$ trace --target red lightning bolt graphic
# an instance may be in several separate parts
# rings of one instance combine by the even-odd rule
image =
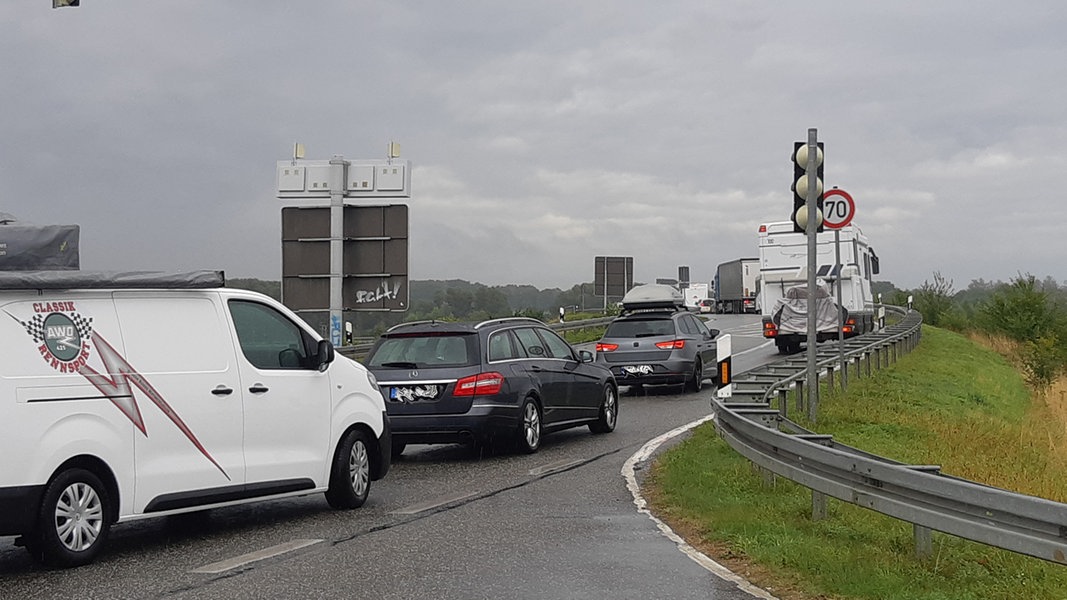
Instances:
[[[177,413],[154,387],[141,375],[109,344],[96,332],[92,332],[92,338],[107,371],[114,379],[100,373],[86,365],[80,367],[78,372],[111,400],[131,421],[141,432],[147,436],[146,428],[136,400],[130,387],[130,383],[142,391],[179,429],[206,458],[219,469],[226,478],[231,479],[225,471],[208,452]]]

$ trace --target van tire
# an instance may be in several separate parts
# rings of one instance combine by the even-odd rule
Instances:
[[[37,518],[37,526],[27,543],[27,548],[34,558],[47,565],[57,567],[72,567],[84,565],[93,561],[106,543],[110,529],[113,511],[107,489],[99,477],[90,471],[82,468],[71,468],[58,473],[45,488]]]
[[[362,506],[368,497],[371,483],[371,461],[369,437],[362,430],[354,429],[346,433],[339,443],[332,466],[329,487],[325,494],[328,504],[335,509],[353,509]]]

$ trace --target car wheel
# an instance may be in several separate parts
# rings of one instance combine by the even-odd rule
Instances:
[[[704,379],[702,363],[700,357],[698,356],[695,361],[694,369],[692,375],[692,379],[686,382],[685,387],[687,391],[694,392],[700,392],[703,386],[703,377]]]
[[[329,487],[325,495],[330,506],[336,509],[353,509],[363,505],[369,495],[371,470],[368,435],[360,430],[351,430],[341,440],[336,452],[331,471]]]
[[[618,414],[618,396],[616,388],[610,384],[606,384],[604,389],[598,417],[596,421],[588,425],[591,432],[600,434],[612,432],[615,428]]]
[[[541,414],[540,409],[536,401],[531,398],[526,398],[522,406],[521,411],[522,423],[521,421],[516,439],[519,451],[527,454],[531,454],[537,451],[540,447],[542,432]]]
[[[85,469],[73,468],[59,473],[50,483],[45,490],[38,515],[37,530],[27,547],[35,558],[48,565],[60,567],[80,566],[91,562],[98,554],[105,543],[110,529],[110,500],[107,489],[95,474]]]

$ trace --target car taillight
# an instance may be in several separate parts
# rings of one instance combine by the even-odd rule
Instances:
[[[492,395],[499,393],[504,383],[504,376],[497,372],[489,372],[463,378],[457,381],[453,393],[454,396],[469,396]]]
[[[763,325],[763,337],[767,338],[777,337],[777,329],[776,325],[772,322],[765,322]]]
[[[659,342],[655,344],[657,348],[664,349],[675,350],[684,348],[685,344],[684,340],[680,339],[666,342]]]
[[[611,352],[617,350],[618,344],[607,343],[597,342],[596,346],[595,348],[596,352]]]
[[[845,323],[842,327],[842,332],[846,334],[852,334],[855,330],[855,318],[848,318]]]

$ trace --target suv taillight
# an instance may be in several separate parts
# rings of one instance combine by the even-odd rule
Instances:
[[[457,381],[453,392],[453,396],[469,396],[492,395],[499,393],[504,383],[504,376],[498,372],[489,372],[463,378]]]
[[[685,345],[685,341],[681,339],[665,342],[659,342],[655,344],[657,348],[664,349],[672,350],[676,350],[683,349]]]
[[[605,343],[601,342],[597,342],[595,348],[596,352],[611,352],[617,350],[619,344]]]

